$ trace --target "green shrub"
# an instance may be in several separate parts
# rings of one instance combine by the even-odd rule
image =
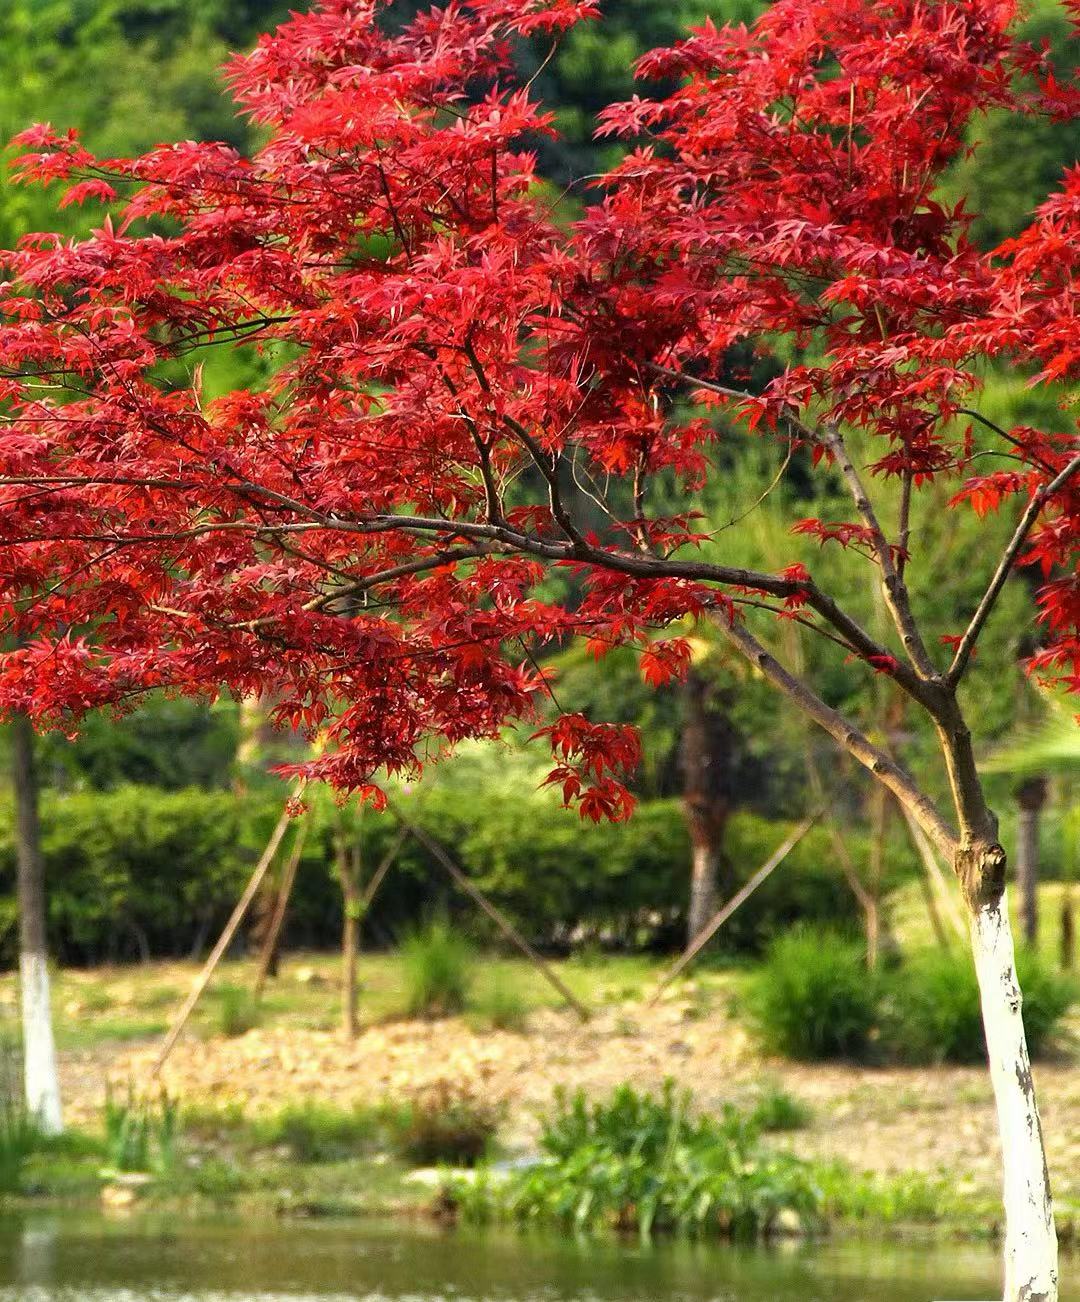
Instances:
[[[818,1198],[807,1166],[791,1155],[771,1153],[760,1146],[756,1129],[749,1119],[729,1107],[718,1117],[694,1116],[691,1098],[668,1082],[658,1097],[620,1085],[607,1100],[590,1104],[582,1093],[557,1095],[554,1112],[545,1119],[540,1144],[546,1159],[534,1167],[451,1186],[450,1193],[464,1214],[476,1220],[500,1216],[527,1222],[556,1224],[579,1230],[604,1228],[638,1232],[643,1238],[661,1230],[750,1237],[768,1232],[782,1212],[793,1211],[807,1223],[815,1217]]]
[[[893,1225],[900,1223],[935,1223],[949,1216],[956,1209],[957,1199],[950,1181],[918,1172],[907,1172],[899,1174],[857,1173],[843,1163],[818,1164],[814,1170],[815,1181],[821,1193],[823,1210],[829,1218],[877,1222]]]
[[[867,1054],[878,1028],[881,998],[880,981],[866,969],[864,947],[835,932],[800,927],[774,942],[763,965],[752,978],[747,1002],[751,1020],[765,1050],[798,1060],[818,1060],[839,1057],[859,1057]]]
[[[411,1016],[436,1017],[453,1015],[465,1009],[473,979],[474,959],[471,947],[444,915],[433,919],[407,937],[402,947],[402,972],[406,990],[406,1009]]]
[[[260,1024],[261,1012],[259,1005],[249,990],[234,985],[222,984],[213,993],[213,1023],[219,1034],[229,1038],[234,1038],[245,1034]]]
[[[111,1088],[107,1089],[103,1117],[107,1157],[112,1168],[121,1172],[153,1172],[163,1174],[172,1171],[176,1164],[179,1111],[175,1102],[163,1089],[156,1101],[135,1096],[133,1088],[129,1083],[126,1095],[118,1100]]]
[[[966,951],[937,950],[922,952],[890,974],[886,1034],[889,1048],[898,1058],[915,1063],[945,1062],[970,1063],[985,1062],[985,1044],[978,985],[972,958]],[[1016,960],[1023,997],[1023,1017],[1031,1056],[1039,1055],[1073,1001],[1076,992],[1071,982],[1046,966],[1033,953],[1020,951]]]
[[[789,1132],[806,1128],[813,1117],[809,1106],[779,1086],[769,1084],[760,1089],[749,1114],[751,1123],[764,1133]]]
[[[502,974],[490,987],[471,1000],[471,1016],[480,1027],[523,1033],[527,1028],[530,1006],[520,988]]]
[[[286,1147],[292,1160],[304,1163],[319,1163],[341,1161],[361,1154],[370,1149],[379,1132],[380,1118],[377,1110],[360,1108],[345,1110],[314,1102],[298,1105],[287,1105],[270,1118],[255,1123],[252,1129],[253,1137],[261,1144]]]
[[[473,1166],[488,1154],[501,1119],[501,1109],[448,1082],[437,1082],[389,1115],[391,1136],[395,1149],[405,1161],[422,1166],[445,1164],[456,1166]]]
[[[64,964],[94,964],[154,955],[186,955],[219,931],[234,904],[279,812],[282,792],[270,787],[237,799],[231,792],[194,789],[168,791],[132,786],[97,792],[42,793],[43,848],[49,885],[49,950]],[[440,772],[413,813],[427,832],[447,846],[483,891],[537,941],[563,943],[572,934],[617,946],[642,947],[677,941],[684,929],[690,854],[683,810],[678,800],[644,801],[628,823],[588,825],[561,808],[555,794],[536,790],[536,773],[506,764],[506,752],[492,751],[488,757],[464,756]],[[710,952],[756,954],[797,919],[857,926],[857,907],[833,861],[826,833],[814,828],[726,925]],[[340,931],[342,902],[334,867],[334,811],[328,801],[315,807],[287,923],[286,945],[320,945]],[[446,873],[418,842],[403,844],[364,921],[365,939],[380,944],[416,925]],[[739,812],[726,829],[732,889],[745,882],[790,830],[787,824]],[[0,802],[0,943],[12,954],[16,930],[2,925],[14,917],[15,856],[10,807]],[[399,830],[389,814],[369,812],[363,822],[364,861],[374,866],[389,849]],[[468,900],[451,889],[447,897],[452,919],[466,918],[481,937],[489,925]],[[890,850],[888,881],[906,872],[911,856]],[[852,834],[853,854],[863,854],[866,842]]]

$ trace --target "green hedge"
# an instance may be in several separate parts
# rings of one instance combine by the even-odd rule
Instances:
[[[229,793],[128,787],[102,793],[47,794],[41,805],[53,952],[66,962],[89,962],[185,953],[214,934],[227,916],[273,826],[280,804],[278,791],[239,800]],[[418,800],[413,817],[445,845],[480,887],[536,941],[557,946],[590,939],[632,946],[677,944],[681,939],[688,888],[689,845],[678,801],[644,802],[630,822],[616,826],[587,824],[529,786],[512,793],[435,786]],[[827,834],[816,828],[725,927],[720,944],[730,952],[757,952],[796,919],[857,928],[858,912],[835,866]],[[367,944],[393,944],[419,919],[444,909],[485,940],[491,927],[419,845],[406,841],[365,922]],[[331,857],[336,814],[328,800],[316,808],[289,920],[288,944],[334,946],[341,927],[341,905]],[[789,826],[741,813],[730,824],[728,845],[736,884],[748,878],[784,838]],[[367,871],[372,871],[397,834],[392,817],[367,811],[358,823]],[[14,885],[12,822],[9,807],[0,810],[0,918],[9,907]],[[901,852],[889,866],[895,878],[909,866]]]

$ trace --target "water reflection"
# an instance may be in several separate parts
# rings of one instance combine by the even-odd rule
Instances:
[[[225,1217],[203,1222],[146,1216],[124,1219],[54,1216],[0,1219],[0,1302],[653,1302],[661,1297],[676,1302],[928,1302],[930,1298],[983,1299],[1000,1296],[997,1254],[988,1246],[845,1242],[755,1249],[672,1243],[651,1246],[505,1233],[448,1233],[413,1223],[248,1221]],[[1080,1293],[1064,1289],[1062,1302],[1080,1302]]]

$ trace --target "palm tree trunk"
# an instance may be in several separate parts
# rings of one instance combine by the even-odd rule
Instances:
[[[51,1002],[46,935],[46,903],[43,860],[41,854],[37,778],[34,757],[34,732],[28,717],[18,713],[12,720],[13,752],[13,783],[16,809],[17,883],[20,930],[20,965],[25,1095],[27,1109],[45,1134],[56,1135],[63,1130],[60,1086],[51,1014]]]

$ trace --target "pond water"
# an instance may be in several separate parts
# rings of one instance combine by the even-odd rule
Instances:
[[[999,1296],[997,1256],[990,1247],[849,1241],[752,1249],[667,1243],[651,1246],[504,1233],[448,1232],[413,1223],[252,1221],[223,1217],[207,1222],[145,1215],[122,1219],[54,1214],[0,1218],[0,1302],[564,1302],[848,1302],[927,1302],[931,1299],[990,1299]],[[1063,1302],[1080,1302],[1066,1283]]]

